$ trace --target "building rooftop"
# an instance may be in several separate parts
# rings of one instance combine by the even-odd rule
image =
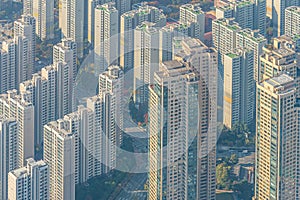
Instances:
[[[115,6],[115,3],[113,2],[108,2],[110,3],[106,3],[102,5],[97,5],[95,9],[100,10],[106,11],[111,13],[115,12],[119,12],[118,11]]]
[[[260,57],[262,58],[277,65],[286,65],[290,64],[295,63],[296,53],[293,49],[289,48],[288,48],[284,45],[277,46],[280,48],[278,48],[274,45],[267,45],[267,46],[263,48],[263,55]]]
[[[17,169],[10,172],[13,176],[14,175],[15,178],[17,178],[26,174],[28,173],[26,172],[28,172],[26,167],[22,167],[22,168]]]
[[[190,4],[187,4],[183,5],[179,8],[181,9],[185,9],[192,12],[194,14],[198,14],[196,15],[200,14],[204,14],[204,12],[202,10],[200,6],[200,4],[194,4],[196,5]]]
[[[221,24],[220,25],[225,27],[231,30],[235,31],[239,31],[241,28],[238,23],[236,23],[234,18],[222,18],[214,20],[213,19],[213,23]],[[221,34],[223,34],[222,32]]]
[[[195,54],[200,53],[214,53],[215,51],[214,49],[206,46],[201,40],[193,38],[187,37],[188,38],[180,37],[175,37],[173,40],[173,45],[175,49],[174,52],[175,57],[180,58],[184,59],[182,60],[187,60],[187,59]]]
[[[252,40],[252,41],[260,43],[261,42],[267,42],[267,40],[263,35],[259,34],[259,30],[243,29],[240,30],[236,33],[239,34]]]
[[[137,27],[136,26],[136,30],[144,31],[145,32],[151,34],[160,32],[159,31],[158,29],[154,27],[155,25],[155,23],[149,22],[145,22],[143,23]]]
[[[282,73],[279,75],[266,80],[259,84],[262,86],[265,88],[266,88],[274,93],[279,94],[285,93],[294,90],[294,91],[296,90],[295,83],[294,79],[287,74],[283,73]]]
[[[273,86],[280,86],[290,82],[294,81],[294,79],[286,74],[281,74],[281,75],[274,77],[270,79],[266,80],[266,82]]]
[[[63,119],[58,119],[57,121],[53,121],[48,123],[45,127],[49,127],[50,129],[54,130],[56,134],[57,134],[61,137],[63,138],[67,138],[73,136],[73,133],[69,130],[68,125]]]
[[[99,75],[99,76],[104,77],[106,77],[110,79],[111,80],[116,80],[120,78],[121,78],[121,77],[123,74],[123,72],[119,66],[115,65],[112,65],[108,67],[107,71],[104,72]]]
[[[225,11],[227,10],[231,10],[235,8],[233,7],[242,7],[250,5],[251,5],[254,3],[250,0],[221,0],[218,7],[217,8],[217,9]]]
[[[10,172],[13,175],[17,178],[30,173],[30,167],[38,166],[43,167],[43,166],[47,166],[47,164],[42,160],[36,161],[32,158],[30,158],[26,160],[27,162],[27,167],[25,166],[21,168],[17,169],[14,170]]]
[[[64,38],[60,41],[62,42],[55,45],[53,46],[56,47],[60,47],[61,49],[68,50],[76,48],[76,43],[70,38]]]
[[[127,17],[132,18],[136,15],[139,14],[141,15],[150,14],[151,11],[155,10],[162,13],[157,7],[146,5],[148,4],[139,4],[137,7],[132,10],[125,13],[120,17]]]
[[[286,8],[286,11],[289,11],[297,14],[300,15],[300,7],[298,6],[293,6]]]
[[[25,100],[22,95],[18,95],[17,90],[10,90],[5,94],[0,94],[0,100],[1,100],[8,103],[9,105],[9,103],[7,102],[12,101],[19,103],[17,104],[25,108],[28,107],[33,107],[32,103],[27,101],[26,102],[26,98]]]
[[[168,24],[160,29],[160,31],[164,32],[179,31],[180,33],[180,30],[188,30],[188,27],[190,27],[186,24],[178,22],[179,23],[174,23]]]
[[[273,41],[273,48],[278,49],[283,47],[289,49],[294,50],[292,51],[300,52],[300,35],[296,35],[293,37],[291,37],[286,35],[282,35],[282,36],[274,38]]]
[[[235,49],[225,54],[225,56],[227,56],[233,59],[239,57],[245,53],[248,52],[248,53],[252,51],[251,50],[247,48],[237,48],[239,49]]]
[[[184,77],[191,81],[199,79],[197,74],[194,70],[184,63],[180,62],[176,60],[171,60],[173,61],[166,61],[160,64],[160,71],[155,73],[157,77],[161,80],[165,79],[163,78],[174,77]]]

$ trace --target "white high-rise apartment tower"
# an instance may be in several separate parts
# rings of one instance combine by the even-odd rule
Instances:
[[[88,0],[88,16],[87,14],[88,22],[88,40],[93,46],[94,44],[94,36],[95,18],[95,9],[98,5],[102,5],[106,3],[113,2],[115,3],[115,6],[118,11],[119,15],[119,16],[131,10],[131,0]]]
[[[159,62],[162,62],[172,60],[173,56],[173,46],[174,38],[177,37],[188,37],[189,32],[189,28],[187,25],[178,23],[175,24],[169,24],[165,26],[159,30]]]
[[[217,19],[224,18],[235,18],[235,20],[239,25],[240,27],[244,29],[248,28],[254,30],[258,30],[260,34],[265,35],[266,29],[266,0],[237,0],[233,1],[221,0],[219,5],[216,8],[216,17]]]
[[[266,9],[267,0],[253,0],[255,4],[254,5],[254,14],[253,18],[254,22],[254,28],[255,30],[259,30],[259,32],[261,35],[265,35],[266,33],[266,19],[267,7]]]
[[[95,9],[98,5],[102,5],[106,3],[113,2],[113,0],[88,0],[87,5],[87,14],[85,14],[85,17],[87,17],[87,21],[88,25],[87,24],[88,34],[88,40],[93,46],[94,44],[94,38],[95,20]]]
[[[101,169],[101,173],[107,173],[111,170],[116,168],[116,151],[118,146],[117,141],[118,143],[118,134],[116,116],[116,99],[112,92],[107,91],[103,91],[102,93],[97,96],[91,97],[87,99],[87,108],[93,112],[95,119],[94,126],[94,130],[95,130],[94,134],[100,136],[100,140],[101,160],[102,165]]]
[[[291,37],[295,36],[300,34],[300,5],[298,6],[294,6],[286,8],[285,13],[285,35],[287,35]]]
[[[42,41],[55,38],[54,37],[54,1],[52,0],[25,0],[24,3],[25,8],[24,6],[25,11],[24,14],[29,14],[35,18],[36,22],[36,33],[37,35]]]
[[[114,0],[115,4],[116,7],[118,11],[120,16],[125,13],[131,10],[131,8],[132,0]]]
[[[113,64],[117,64],[119,59],[119,37],[118,33],[119,29],[119,17],[118,10],[115,8],[114,3],[106,3],[108,4],[98,5],[95,9],[95,29],[94,33],[95,39],[95,57],[94,55],[95,62],[95,66],[98,68],[95,68],[95,73],[99,74],[105,71],[107,67]]]
[[[214,46],[218,51],[221,57],[222,57],[222,55],[232,50],[236,47],[236,36],[237,32],[241,30],[241,29],[237,23],[235,22],[233,18],[228,19],[222,18],[223,19],[218,19],[213,21],[212,27],[213,43]]]
[[[60,6],[59,17],[59,27],[61,28],[63,37],[70,38],[77,44],[77,55],[79,58],[83,58],[84,42],[84,1],[80,0],[60,0],[59,2]]]
[[[16,46],[14,42],[11,40],[7,40],[2,42],[2,47],[0,50],[0,93],[4,93],[9,90],[15,89],[16,87],[16,63],[15,50]]]
[[[238,49],[224,55],[224,101],[223,124],[227,127],[231,129],[238,123],[245,123],[249,127],[253,124],[255,109],[255,83],[253,74],[254,72],[254,51],[246,49],[242,50]]]
[[[95,10],[96,6],[101,4],[100,0],[88,0],[88,9],[87,7],[88,13],[87,15],[88,19],[88,42],[92,44],[93,46],[94,44],[94,33],[95,17]]]
[[[49,191],[49,184],[50,180],[49,173],[49,167],[43,160],[37,161],[31,158],[27,160],[27,165],[24,167],[9,172],[8,177],[8,200],[32,199],[37,199],[50,200]]]
[[[300,6],[300,1],[298,0],[267,0],[267,15],[269,12],[269,16],[272,20],[273,26],[273,36],[277,36],[278,37],[284,34],[285,28],[285,10],[287,7],[294,6]]]
[[[166,199],[198,199],[203,200],[216,198],[215,193],[215,174],[216,152],[215,146],[216,140],[216,130],[217,110],[216,106],[217,86],[217,53],[203,45],[198,39],[189,39],[182,40],[182,51],[175,56],[176,60],[163,62],[160,66],[160,71],[155,73],[154,78],[154,83],[149,86],[149,133],[150,137],[149,142],[149,158],[150,162],[149,185],[149,200]],[[184,62],[185,58],[189,61]]]
[[[116,159],[117,154],[117,149],[122,143],[123,117],[122,96],[124,80],[124,76],[122,71],[119,66],[109,66],[107,71],[99,75],[99,95],[87,99],[87,108],[91,110],[94,114],[95,119],[94,126],[95,133],[101,135],[101,149],[102,173],[107,173],[111,170],[115,168],[117,164]]]
[[[148,102],[148,85],[153,83],[154,72],[157,72],[159,68],[159,30],[152,26],[155,24],[146,22],[136,28],[134,32],[134,78],[133,83],[134,97],[133,95],[134,102],[137,102],[143,104]]]
[[[75,155],[75,150],[76,146],[74,133],[70,130],[65,130],[65,124],[63,120],[60,120],[51,122],[44,126],[44,159],[45,163],[49,165],[50,183],[50,187],[49,191],[50,195],[50,199],[63,200],[67,199],[70,200],[75,200],[75,164],[76,160]]]
[[[180,22],[189,26],[190,26],[190,31],[189,36],[192,37],[200,39],[203,39],[205,30],[205,13],[204,13],[199,5],[198,5],[187,4],[180,7]]]
[[[23,14],[26,15],[32,15],[33,11],[33,0],[23,0]]]
[[[34,157],[34,108],[32,104],[23,100],[23,98],[19,95],[17,95],[17,90],[7,91],[7,94],[0,95],[0,115],[9,118],[14,118],[18,125],[18,131],[16,140],[17,142],[17,148],[18,152],[17,157],[17,166],[22,167],[26,163],[26,159],[29,158]]]
[[[239,49],[246,48],[250,50],[253,50],[254,54],[254,77],[255,81],[258,81],[259,73],[259,59],[263,52],[263,47],[267,44],[267,40],[264,36],[260,34],[258,30],[243,29],[239,31],[238,31],[236,35],[236,48],[241,48]]]
[[[156,25],[152,25],[156,27],[161,27],[165,26],[166,22],[166,17],[161,10],[153,6],[143,5],[134,10],[132,10],[121,15],[120,24],[120,63],[121,67],[125,70],[132,69],[134,65],[134,29],[138,26],[145,22],[151,22]]]
[[[7,178],[8,172],[17,168],[18,168],[17,161],[18,148],[17,143],[18,131],[17,122],[13,119],[15,118],[6,118],[2,116],[1,118],[0,116],[0,156],[1,154],[0,161],[0,199],[7,199],[7,186],[8,180]]]
[[[54,168],[51,172],[52,176],[69,176],[64,178],[70,180],[69,185],[63,185],[57,180],[52,180],[51,193],[60,190],[72,190],[72,185],[83,183],[94,177],[108,172],[116,167],[116,149],[121,141],[120,132],[117,121],[122,115],[118,113],[118,102],[121,97],[123,79],[123,74],[119,67],[115,66],[111,66],[108,71],[104,73],[100,76],[101,94],[87,99],[86,107],[80,105],[75,112],[66,115],[62,118],[55,121],[51,122],[44,126],[44,141],[45,145],[44,156],[46,163],[50,164],[50,169]],[[66,144],[64,148],[68,148],[68,154],[61,155],[59,152],[64,151],[56,146],[59,138],[60,140],[63,134],[67,143],[70,140],[72,148]],[[55,164],[50,159],[53,158],[65,168],[67,174],[63,175],[63,173],[55,169]],[[72,156],[67,164],[63,160],[68,158],[68,156]],[[53,185],[58,185],[57,187]]]
[[[34,105],[35,119],[34,123],[35,125],[35,144],[40,145],[43,140],[43,126],[49,122],[61,118],[68,113],[72,112],[72,94],[69,89],[72,88],[73,82],[70,81],[70,76],[72,75],[72,71],[66,63],[58,62],[56,64],[44,67],[39,74],[34,74],[32,79],[24,82],[20,84],[20,93],[26,101],[30,102]]]
[[[27,57],[27,62],[25,67],[23,63],[23,70],[20,70],[24,73],[22,79],[25,78],[25,80],[29,80],[31,78],[34,71],[35,58],[36,38],[36,22],[35,18],[29,15],[22,15],[21,19],[16,20],[14,23],[14,32],[15,42],[17,39],[17,37],[22,36],[27,38],[28,42]]]
[[[30,43],[29,39],[25,36],[16,36],[14,39],[16,51],[15,60],[16,58],[16,85],[15,89],[19,89],[19,85],[20,83],[25,81],[28,80],[27,72],[29,68],[29,62],[28,57],[30,49],[29,50],[30,44]]]
[[[123,109],[122,96],[124,85],[124,73],[120,68],[119,66],[109,66],[107,71],[99,75],[99,94],[105,93],[110,94],[113,101],[107,102],[109,107],[114,113],[113,120],[116,122],[113,122],[115,127],[116,135],[116,142],[117,146],[121,146],[122,141],[123,119]]]
[[[61,42],[53,46],[53,63],[54,65],[58,63],[59,62],[64,62],[68,64],[69,65],[70,73],[70,81],[75,81],[76,79],[78,69],[77,66],[77,47],[76,43],[69,38],[63,38]],[[73,88],[70,88],[70,90],[71,92]]]
[[[238,33],[241,29],[238,24],[234,21],[234,18],[226,19],[227,18],[223,18],[221,19],[217,19],[212,22],[212,29],[213,45],[216,49],[218,52],[218,68],[219,72],[218,85],[219,85],[218,90],[218,104],[220,108],[223,108],[223,95],[224,97],[223,90],[224,88],[222,87],[224,83],[224,62],[223,55],[236,48],[236,39],[237,31]],[[222,110],[220,110],[219,116],[223,116],[223,114],[221,114]],[[218,119],[219,121],[223,121],[222,119]]]
[[[236,1],[232,1],[224,2],[223,5],[217,7],[216,10],[216,15],[217,19],[222,18],[235,18],[235,21],[238,23],[241,28],[247,28],[254,29],[254,3],[250,0],[238,0]]]
[[[79,105],[78,110],[74,112],[65,116],[62,120],[64,124],[64,130],[68,132],[73,132],[75,139],[75,175],[75,184],[83,183],[87,181],[91,178],[102,174],[102,165],[101,161],[102,151],[102,143],[101,139],[102,135],[96,131],[95,124],[97,119],[95,117],[93,112],[89,109]]]

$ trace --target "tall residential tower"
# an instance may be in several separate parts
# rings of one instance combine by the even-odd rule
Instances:
[[[297,199],[298,191],[297,192],[299,178],[298,171],[299,171],[298,152],[299,133],[297,125],[298,121],[297,113],[295,108],[296,100],[296,90],[294,80],[289,76],[285,74],[280,75],[263,81],[257,85],[257,103],[256,107],[257,111],[256,132],[256,146],[255,191],[255,199]]]

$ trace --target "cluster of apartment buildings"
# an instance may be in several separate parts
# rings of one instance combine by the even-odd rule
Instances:
[[[298,199],[300,179],[299,174],[299,108],[300,82],[299,68],[300,58],[300,2],[279,0],[271,3],[267,0],[219,0],[216,4],[216,19],[212,21],[212,48],[203,43],[205,30],[205,13],[198,4],[188,4],[180,6],[180,16],[177,22],[171,23],[159,8],[144,3],[132,6],[130,0],[90,0],[86,2],[79,0],[59,1],[59,25],[63,39],[53,46],[53,62],[39,71],[34,71],[36,36],[43,40],[54,39],[54,2],[46,0],[25,0],[22,18],[14,22],[14,38],[1,38],[0,65],[0,170],[0,199],[75,199],[75,185],[118,168],[117,153],[122,143],[124,96],[125,87],[132,89],[134,104],[148,107],[149,158],[148,199],[216,199],[216,156],[217,126],[219,122],[230,129],[240,122],[256,128],[255,199]],[[84,105],[76,105],[74,89],[79,67],[77,61],[85,56],[85,38],[93,50],[94,72],[97,76],[99,88],[95,95],[85,99]],[[270,45],[266,38],[266,17],[272,18],[274,37]],[[133,70],[133,78],[125,83],[126,72]],[[35,161],[39,149],[43,151],[43,160]]]

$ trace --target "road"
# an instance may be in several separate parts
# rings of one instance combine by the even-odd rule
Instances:
[[[134,153],[135,161],[136,161],[134,169],[133,169],[129,179],[130,180],[126,179],[121,183],[122,187],[120,191],[116,189],[117,194],[113,194],[110,199],[123,200],[147,200],[147,191],[144,190],[144,186],[147,181],[148,176],[146,172],[148,171],[148,156],[147,152],[148,146],[148,135],[146,130],[137,126],[132,120],[129,114],[128,107],[128,103],[124,102],[124,110],[123,114],[124,124],[123,123],[125,133],[132,138],[133,142]],[[133,173],[137,171],[139,173]]]

